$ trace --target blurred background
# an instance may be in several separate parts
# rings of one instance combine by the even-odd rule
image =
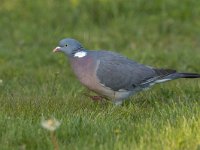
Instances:
[[[63,128],[59,133],[60,142],[64,145],[72,145],[71,149],[75,149],[73,144],[79,144],[80,148],[85,144],[85,149],[92,143],[98,146],[108,140],[107,149],[113,149],[113,144],[112,135],[109,134],[114,125],[118,127],[115,123],[121,120],[122,128],[124,134],[122,142],[126,142],[127,135],[129,134],[129,141],[135,140],[136,146],[142,134],[141,144],[145,141],[151,145],[152,143],[149,137],[154,133],[155,143],[160,144],[159,140],[165,139],[165,133],[160,137],[156,135],[160,133],[156,131],[171,121],[172,126],[178,115],[180,122],[180,126],[182,123],[182,114],[186,113],[186,120],[192,118],[196,112],[197,119],[199,116],[199,108],[195,101],[199,99],[199,86],[197,80],[183,80],[175,81],[164,86],[164,90],[160,87],[154,92],[145,94],[135,98],[132,107],[122,109],[121,118],[115,118],[106,111],[101,111],[102,107],[94,107],[92,102],[88,101],[81,101],[83,88],[75,78],[64,55],[60,54],[53,54],[52,50],[57,46],[59,41],[64,38],[69,37],[76,39],[82,43],[86,49],[104,49],[118,52],[136,61],[152,66],[163,68],[170,68],[185,72],[200,72],[200,0],[194,0],[83,0],[0,0],[0,104],[0,134],[1,136],[0,145],[15,147],[24,143],[30,148],[37,149],[37,148],[46,149],[45,145],[51,146],[48,141],[47,134],[43,134],[39,124],[42,113],[45,116],[51,115],[55,116],[59,119],[62,118]],[[153,128],[151,133],[145,120],[157,115],[157,118],[150,120],[148,125]],[[193,135],[192,131],[197,132],[189,128],[188,133],[191,133],[191,139],[188,143],[192,145]],[[169,142],[176,135],[181,132],[172,132]],[[95,132],[102,137],[95,141]],[[82,124],[81,119],[85,117],[86,125]],[[134,123],[132,126],[127,122],[128,118],[131,123],[134,119]],[[165,114],[166,121],[160,122]],[[177,114],[173,110],[177,106]],[[170,104],[165,107],[162,106],[166,103]],[[164,115],[159,115],[161,109]],[[95,114],[103,118],[98,119]],[[110,119],[107,119],[106,115],[110,115]],[[153,125],[161,123],[158,127]],[[159,111],[153,112],[159,107]],[[148,127],[144,130],[144,124]],[[149,116],[150,110],[153,115]],[[183,128],[183,133],[185,133],[185,128]],[[185,137],[180,134],[180,138]],[[149,136],[144,135],[148,132]],[[185,142],[189,141],[186,137]],[[102,112],[106,114],[101,116]],[[131,132],[137,132],[132,135]],[[70,139],[68,142],[64,139]],[[112,111],[116,110],[111,107]],[[150,149],[147,145],[146,149]],[[168,122],[168,117],[171,118]],[[85,142],[87,138],[88,143]]]

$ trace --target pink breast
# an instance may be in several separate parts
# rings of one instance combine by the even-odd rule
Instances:
[[[96,62],[92,60],[94,59],[87,57],[83,57],[85,58],[76,58],[70,61],[71,63],[72,68],[75,74],[82,84],[89,88],[90,89],[94,90],[97,87],[95,86],[97,81],[96,80],[95,69],[96,71]]]

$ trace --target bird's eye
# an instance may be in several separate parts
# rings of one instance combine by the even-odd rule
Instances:
[[[67,47],[69,45],[66,44],[65,46]]]

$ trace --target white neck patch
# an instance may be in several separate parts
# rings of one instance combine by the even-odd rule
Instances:
[[[87,54],[87,52],[83,51],[78,51],[80,52],[76,52],[74,55],[74,57],[76,57],[81,58],[86,56]]]

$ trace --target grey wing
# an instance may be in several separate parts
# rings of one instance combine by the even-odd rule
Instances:
[[[115,53],[110,52],[106,52],[101,54],[99,58],[100,62],[100,63],[97,69],[97,76],[100,81],[100,83],[107,87],[111,88],[112,90],[117,91],[121,89],[126,90],[132,90],[141,84],[155,77],[156,73],[153,68],[152,70],[151,68],[135,62]]]

